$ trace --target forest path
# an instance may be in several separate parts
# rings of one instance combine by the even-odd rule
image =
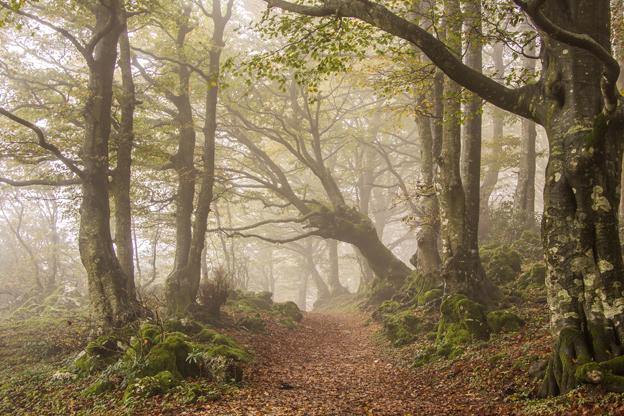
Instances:
[[[387,349],[375,334],[377,329],[376,324],[370,324],[362,314],[330,314],[308,313],[299,328],[285,333],[271,342],[256,348],[259,361],[247,377],[245,385],[239,392],[222,401],[209,404],[199,415],[308,415],[339,416],[354,415],[460,415],[483,414],[501,414],[494,411],[483,411],[483,399],[460,393],[456,385],[445,377],[437,377],[407,368],[387,353]],[[280,389],[281,383],[288,383],[293,389]],[[475,412],[469,409],[481,408]],[[474,407],[475,401],[481,404]]]

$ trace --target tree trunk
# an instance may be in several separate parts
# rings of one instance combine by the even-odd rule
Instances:
[[[111,194],[114,204],[115,236],[115,243],[116,253],[123,271],[127,278],[127,289],[129,297],[136,298],[136,291],[134,275],[134,258],[132,232],[132,223],[131,200],[130,196],[132,152],[134,135],[134,128],[135,90],[131,67],[131,54],[125,10],[121,9],[118,17],[123,26],[123,30],[119,38],[119,65],[122,77],[122,94],[119,98],[121,110],[121,118],[119,130],[116,136],[117,163],[113,175]]]
[[[213,192],[215,168],[215,159],[217,119],[217,108],[219,89],[220,65],[221,52],[224,46],[224,31],[231,15],[232,1],[228,2],[226,15],[222,15],[221,4],[220,0],[213,0],[212,5],[213,34],[211,42],[212,46],[209,52],[209,69],[208,76],[205,80],[207,89],[205,103],[205,123],[203,129],[204,141],[202,158],[203,166],[197,204],[187,256],[184,260],[183,266],[176,269],[167,279],[167,303],[169,312],[173,314],[185,314],[195,303],[201,277],[201,254],[204,249],[208,218],[213,197]]]
[[[108,182],[109,158],[108,150],[111,127],[111,114],[113,77],[116,60],[118,39],[123,27],[114,12],[118,6],[117,1],[111,1],[108,5],[100,4],[95,6],[96,25],[95,32],[99,33],[112,23],[112,27],[102,36],[94,50],[93,61],[90,65],[88,97],[84,112],[85,122],[85,131],[81,153],[83,164],[82,201],[80,209],[79,246],[82,263],[87,271],[90,300],[92,311],[102,330],[112,327],[119,327],[133,318],[135,312],[131,304],[134,300],[129,295],[127,287],[128,280],[114,252],[110,226],[109,186]]]
[[[520,161],[518,179],[514,197],[514,212],[530,227],[534,223],[535,187],[536,161],[536,143],[537,133],[535,121],[524,119],[522,121],[522,134],[521,157]],[[527,73],[531,74],[535,73],[536,63],[534,59],[525,57],[523,66]],[[534,38],[525,49],[527,54],[531,55],[535,55],[536,49],[536,42]]]
[[[621,356],[624,339],[624,297],[621,290],[624,272],[617,225],[618,186],[621,172],[621,138],[624,128],[621,122],[610,120],[602,113],[603,97],[600,84],[603,65],[589,52],[549,39],[544,44],[543,66],[548,94],[548,112],[542,115],[550,146],[550,158],[547,169],[544,196],[545,207],[542,228],[546,261],[548,266],[547,285],[552,327],[557,339],[541,391],[545,395],[565,393],[578,385],[577,375],[583,376],[583,371],[577,372],[578,366],[593,360],[600,362]],[[609,50],[609,2],[568,2],[554,1],[543,6],[546,16],[558,25],[590,36]],[[594,374],[588,376],[592,382],[598,382]],[[568,13],[570,6],[575,10],[572,16]]]
[[[504,126],[505,112],[497,107],[492,107],[492,143],[491,150],[492,156],[480,188],[480,213],[479,234],[486,237],[489,232],[489,226],[490,208],[489,201],[491,196],[497,185],[501,166],[497,159],[496,155],[502,154],[503,150],[502,145],[504,134]],[[505,67],[503,58],[504,44],[500,43],[496,43],[493,47],[493,58],[496,77],[499,82],[503,82],[505,75]]]
[[[445,100],[444,105],[444,114],[443,139],[440,157],[438,159],[438,169],[437,182],[439,186],[439,196],[441,216],[443,252],[444,259],[443,274],[448,290],[463,293],[480,302],[489,303],[495,294],[493,286],[486,277],[480,262],[478,250],[474,250],[474,242],[469,240],[466,211],[466,199],[460,171],[461,137],[461,87],[450,79],[446,79],[444,89]],[[447,32],[446,37],[448,47],[459,56],[461,52],[461,25],[459,0],[444,0]]]
[[[386,247],[377,235],[377,231],[369,218],[353,208],[343,205],[333,209],[321,206],[315,211],[315,215],[311,217],[309,221],[311,225],[319,229],[319,235],[325,238],[337,240],[351,244],[358,248],[378,278],[387,283],[396,290],[400,289],[411,270]]]
[[[480,210],[480,183],[481,161],[482,123],[482,99],[474,93],[466,92],[465,121],[461,153],[461,177],[466,200],[465,209],[465,219],[467,249],[478,257],[479,248],[478,243],[479,218]],[[483,71],[482,42],[481,0],[464,0],[465,4],[464,16],[465,26],[466,49],[465,64],[479,73]],[[480,268],[480,261],[475,267]],[[475,273],[481,273],[477,269]]]
[[[329,270],[329,275],[328,282],[331,296],[338,296],[344,294],[349,292],[340,282],[339,258],[338,249],[338,241],[332,239],[328,239],[326,243],[328,248]]]

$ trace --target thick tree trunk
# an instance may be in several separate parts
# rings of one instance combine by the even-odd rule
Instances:
[[[624,271],[618,233],[617,210],[619,195],[623,124],[609,119],[602,113],[603,101],[600,84],[603,66],[588,52],[548,39],[545,44],[543,63],[549,109],[543,120],[550,146],[550,158],[547,169],[544,195],[545,207],[542,228],[546,261],[548,266],[547,285],[552,327],[557,339],[541,392],[544,396],[564,393],[577,386],[578,366],[593,360],[600,362],[622,355],[624,340],[624,297],[622,293]],[[588,35],[609,49],[609,2],[555,2],[544,5],[546,15],[557,24]],[[573,19],[568,12],[569,6],[574,8]],[[589,374],[591,382],[600,381]]]
[[[115,234],[115,243],[116,253],[123,271],[126,275],[128,295],[132,298],[136,297],[136,291],[134,275],[134,257],[132,233],[132,217],[130,191],[131,183],[131,170],[134,129],[135,90],[131,66],[131,55],[125,10],[121,9],[119,14],[119,18],[124,28],[119,38],[119,65],[122,76],[122,95],[119,99],[121,110],[121,118],[119,130],[116,136],[117,163],[114,171],[111,189],[111,194],[114,204]]]
[[[127,285],[128,280],[114,252],[110,226],[110,217],[108,173],[109,167],[108,148],[111,129],[111,115],[113,76],[117,53],[117,42],[123,26],[112,10],[116,10],[118,6],[117,1],[111,1],[109,5],[99,4],[95,7],[96,22],[95,32],[99,32],[108,27],[109,22],[113,22],[112,28],[100,39],[95,48],[89,74],[89,91],[84,113],[85,119],[85,132],[81,154],[84,166],[82,188],[82,201],[80,209],[79,246],[82,263],[87,271],[90,301],[94,317],[101,326],[100,330],[123,325],[134,317],[133,300],[128,294]]]
[[[337,240],[352,244],[359,249],[378,278],[388,283],[397,290],[401,287],[411,270],[386,247],[378,236],[375,227],[369,218],[355,209],[343,205],[333,209],[321,206],[316,211],[309,221],[311,225],[318,228],[320,236]]]

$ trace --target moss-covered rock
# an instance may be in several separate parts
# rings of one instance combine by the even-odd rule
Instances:
[[[238,326],[252,332],[264,332],[266,329],[266,325],[263,319],[257,314],[252,316],[245,316],[241,317],[238,321]]]
[[[487,322],[492,331],[497,333],[502,332],[516,332],[524,325],[524,321],[520,317],[514,313],[508,310],[499,310],[497,311],[492,311],[487,314]]]
[[[408,344],[414,341],[419,331],[420,321],[414,314],[414,310],[410,309],[406,309],[398,312],[386,314],[382,315],[382,321],[385,334],[395,346],[400,346]]]
[[[465,296],[460,294],[455,294],[446,298],[442,303],[440,309],[441,314],[438,329],[436,341],[437,344],[448,344],[451,346],[456,346],[469,343],[478,340],[484,340],[489,338],[490,331],[487,322],[484,306],[471,300]]]
[[[107,378],[97,380],[84,390],[83,394],[86,396],[93,396],[100,395],[107,392],[111,391],[115,388],[115,384]]]
[[[518,252],[514,250],[509,246],[504,245],[498,246],[488,246],[481,249],[480,254],[483,266],[487,276],[494,282],[500,284],[508,283],[514,280],[520,274],[521,270],[522,258]]]
[[[80,353],[74,362],[74,366],[80,375],[88,375],[103,369],[117,361],[119,357],[123,354],[122,342],[115,336],[100,336],[95,340],[88,343],[84,351]]]
[[[253,313],[264,311],[271,311],[273,304],[271,292],[249,293],[239,293],[238,296],[229,300],[228,303],[235,308],[242,312]]]
[[[538,287],[544,287],[547,269],[544,263],[540,262],[541,263],[535,263],[530,266],[527,271],[523,273],[520,277],[519,282],[520,286],[525,287],[533,286]]]
[[[295,302],[289,301],[282,303],[277,303],[273,305],[273,309],[281,315],[294,321],[299,322],[303,319],[303,314]]]
[[[432,289],[418,296],[417,300],[417,304],[420,306],[426,305],[431,303],[443,297],[443,290],[441,289]]]
[[[382,319],[384,315],[393,314],[397,312],[401,309],[401,305],[397,301],[391,300],[386,300],[382,302],[372,314],[373,318],[380,320]]]
[[[165,330],[168,332],[180,332],[189,335],[196,335],[204,329],[204,326],[200,323],[194,320],[186,318],[180,319],[170,319],[165,321],[163,325]]]
[[[123,399],[126,404],[130,403],[134,400],[141,398],[147,398],[152,396],[167,393],[176,383],[176,378],[170,371],[162,371],[153,376],[146,376],[139,379],[128,385],[124,393]]]

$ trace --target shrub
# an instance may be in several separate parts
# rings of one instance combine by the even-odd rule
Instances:
[[[206,310],[211,317],[219,317],[221,308],[226,302],[230,291],[230,284],[228,274],[223,267],[218,267],[213,274],[213,279],[209,280],[204,280],[199,290],[199,302]]]

